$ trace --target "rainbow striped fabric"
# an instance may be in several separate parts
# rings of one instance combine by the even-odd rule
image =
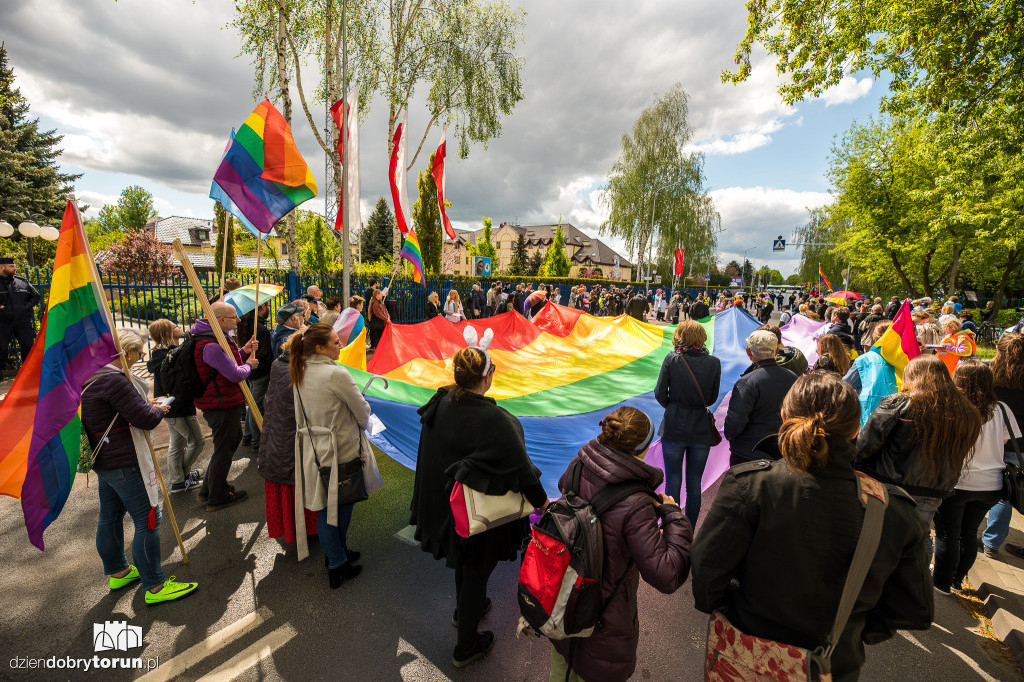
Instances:
[[[600,318],[550,302],[530,321],[515,312],[452,324],[441,316],[415,325],[388,324],[368,367],[345,361],[358,385],[363,386],[372,373],[389,378],[389,388],[375,381],[366,397],[387,430],[371,440],[395,460],[414,469],[421,426],[416,409],[428,401],[438,387],[452,383],[451,362],[455,353],[466,346],[462,329],[469,323],[481,334],[489,327],[495,332],[489,351],[497,371],[489,395],[522,421],[531,459],[543,471],[542,481],[549,494],[555,494],[558,479],[582,445],[597,435],[601,418],[622,405],[635,406],[660,422],[664,411],[652,395],[663,360],[673,350],[672,339],[675,328],[650,325],[628,317]],[[733,384],[750,364],[745,352],[745,339],[760,323],[740,308],[731,308],[701,322],[708,334],[708,347],[722,362],[721,390],[711,410],[717,410],[718,426],[722,426]],[[784,330],[786,341],[810,352],[814,345],[813,336],[822,333],[825,325],[797,317],[808,324]],[[715,447],[704,480],[710,485],[729,465],[728,443]],[[653,447],[646,461],[660,465],[660,446]]]
[[[0,494],[21,499],[26,525],[31,542],[43,550],[43,531],[59,515],[70,492],[79,460],[81,429],[79,413],[82,386],[94,372],[117,356],[102,291],[95,276],[77,206],[69,200],[64,213],[56,254],[49,298],[40,332],[26,361],[0,407],[0,470]]]
[[[270,233],[275,224],[296,207],[317,194],[317,184],[308,165],[296,147],[290,128],[284,118],[267,99],[256,107],[237,132],[233,131],[221,162],[215,174],[211,188],[210,197],[216,200],[259,239]]]
[[[831,284],[827,278],[821,266],[819,264],[819,283],[827,287],[830,292],[836,291]]]
[[[426,286],[424,272],[424,267],[420,248],[414,227],[409,230],[405,237],[400,254],[400,258],[405,260],[412,264],[414,271],[414,281]],[[368,300],[364,305],[369,305]]]

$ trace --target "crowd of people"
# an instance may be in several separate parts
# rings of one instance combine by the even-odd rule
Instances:
[[[991,363],[963,354],[953,370],[929,351],[909,362],[899,382],[879,354],[863,352],[891,323],[893,303],[867,302],[853,310],[810,298],[781,308],[830,322],[812,366],[798,349],[784,345],[781,329],[767,320],[745,339],[749,364],[734,386],[722,425],[710,411],[721,391],[721,362],[708,351],[706,329],[693,318],[743,301],[674,295],[649,304],[644,291],[571,288],[569,304],[613,315],[622,308],[680,318],[653,392],[665,413],[659,418],[625,406],[603,417],[599,434],[576,454],[583,473],[572,493],[589,500],[610,484],[637,480],[650,492],[630,494],[601,515],[605,566],[600,590],[605,604],[599,632],[577,642],[552,640],[551,679],[626,679],[636,670],[638,580],[671,594],[690,578],[698,610],[723,614],[742,633],[812,650],[830,644],[832,677],[853,680],[865,659],[865,645],[887,640],[898,629],[928,628],[934,614],[933,595],[959,590],[980,549],[998,559],[1007,538],[1012,510],[1001,498],[1004,453],[1024,422],[1024,335],[1005,334]],[[150,324],[152,387],[107,364],[83,388],[82,421],[93,451],[100,501],[96,545],[111,591],[140,581],[147,605],[179,599],[198,587],[162,573],[159,537],[161,510],[149,503],[133,434],[166,420],[170,433],[166,462],[172,493],[195,491],[210,514],[250,499],[228,482],[228,470],[242,442],[256,452],[269,535],[296,544],[300,561],[309,555],[307,536],[316,535],[322,548],[329,589],[360,576],[360,553],[346,542],[357,504],[380,484],[369,442],[370,408],[348,371],[336,362],[343,344],[332,324],[343,313],[340,302],[313,292],[279,308],[271,330],[265,305],[240,318],[232,305],[219,301],[186,332],[168,319]],[[489,495],[520,493],[537,509],[570,489],[564,474],[557,490],[545,490],[529,455],[520,422],[488,396],[495,369],[485,346],[471,344],[453,357],[453,377],[419,411],[422,424],[410,517],[422,549],[455,571],[453,666],[467,666],[490,653],[496,635],[478,627],[491,607],[487,585],[498,561],[516,561],[531,535],[525,517],[465,538],[456,532],[449,498],[454,485],[462,484]],[[867,519],[861,493],[866,480],[886,503],[879,542],[844,630],[827,642],[847,572]],[[453,322],[510,308],[529,317],[530,289],[495,285],[486,294],[431,296],[427,309]],[[962,328],[954,304],[933,323],[930,301],[921,301],[913,315],[924,351],[955,345]],[[704,468],[724,432],[730,467],[700,526]],[[374,287],[347,303],[358,312],[369,299],[368,329],[387,327],[386,292]],[[195,370],[195,391],[173,392],[168,368],[182,351]],[[117,331],[129,365],[143,360],[147,342],[135,330]],[[204,473],[196,468],[204,442],[196,410],[211,429],[213,451]],[[656,433],[660,435],[664,466],[652,466],[643,459]],[[122,520],[127,513],[134,523],[131,563],[125,555]],[[246,407],[241,384],[246,381],[263,417],[262,428]],[[218,328],[227,339],[227,353],[214,336]],[[1004,551],[1024,556],[1024,549],[1007,544]],[[561,295],[555,288],[538,300]]]

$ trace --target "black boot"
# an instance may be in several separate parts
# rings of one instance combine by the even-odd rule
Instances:
[[[349,561],[334,569],[328,568],[329,585],[331,589],[337,589],[346,580],[357,577],[362,572],[362,567],[354,565]]]

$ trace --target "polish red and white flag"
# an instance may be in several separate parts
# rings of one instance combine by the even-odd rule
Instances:
[[[407,188],[407,177],[406,162],[408,113],[406,113],[394,132],[393,145],[389,168],[389,177],[395,215],[397,225],[404,236],[409,230],[408,218],[409,214],[409,204]]]
[[[431,173],[437,188],[437,197],[440,215],[444,229],[449,239],[456,239],[456,234],[446,214],[445,205],[445,182],[446,128],[442,132],[440,143],[436,150]]]

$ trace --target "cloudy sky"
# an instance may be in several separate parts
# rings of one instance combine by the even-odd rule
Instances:
[[[477,228],[482,216],[525,224],[555,222],[559,216],[595,236],[608,211],[597,201],[623,134],[653,97],[680,81],[690,96],[690,120],[695,129],[695,146],[705,154],[707,183],[721,216],[720,264],[746,253],[758,266],[765,262],[788,275],[798,266],[797,253],[772,254],[770,240],[804,222],[807,209],[829,201],[825,168],[833,137],[875,112],[885,84],[850,77],[818,100],[786,108],[779,99],[774,64],[766,59],[756,61],[752,79],[738,87],[719,83],[719,71],[728,65],[746,24],[743,0],[643,0],[638,3],[531,0],[519,3],[527,12],[522,56],[525,99],[505,121],[501,138],[471,148],[469,159],[449,159],[447,186],[451,217],[458,227]],[[20,86],[43,125],[65,134],[62,166],[83,174],[76,191],[95,209],[115,200],[123,187],[139,183],[154,195],[159,215],[212,216],[208,188],[231,127],[239,125],[253,108],[251,63],[238,55],[240,40],[230,27],[234,3],[225,0],[0,0],[0,33]],[[374,101],[360,135],[364,216],[381,195],[387,195],[387,108]],[[297,116],[293,124],[298,144],[324,187],[323,156],[303,117]],[[416,101],[410,107],[410,145],[417,143],[430,114]],[[440,132],[433,131],[426,147],[435,144]],[[415,169],[409,189],[414,198]]]

